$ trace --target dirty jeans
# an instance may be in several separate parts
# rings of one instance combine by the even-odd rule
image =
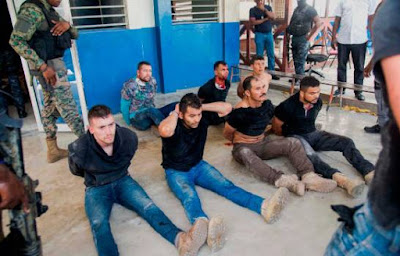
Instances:
[[[272,32],[268,33],[255,32],[255,36],[256,52],[257,56],[264,56],[264,51],[265,49],[267,54],[268,60],[268,69],[270,70],[274,70],[275,66],[274,44],[274,41]]]
[[[161,235],[170,242],[174,244],[176,236],[181,230],[176,227],[154,203],[139,184],[128,175],[111,183],[96,187],[90,187],[86,188],[85,197],[85,210],[90,223],[95,245],[99,256],[110,256],[119,255],[118,250],[111,231],[109,220],[113,204],[117,203],[135,212],[144,219]]]
[[[200,200],[194,186],[197,185],[214,192],[224,197],[241,206],[249,209],[259,214],[261,213],[261,206],[264,199],[258,196],[248,192],[237,186],[227,179],[215,168],[206,162],[202,160],[199,163],[186,172],[172,169],[166,169],[165,171],[168,184],[173,192],[181,202],[185,210],[187,216],[190,222],[194,223],[196,219],[201,217],[208,218],[202,209]]]
[[[303,147],[299,140],[294,138],[282,138],[272,139],[268,136],[259,142],[252,144],[238,143],[234,145],[232,152],[234,159],[238,162],[245,165],[249,171],[256,175],[262,180],[274,185],[276,180],[280,178],[283,172],[276,170],[263,161],[283,156],[287,156],[292,164],[297,170],[298,175],[301,176],[309,172],[313,172],[314,170],[313,165],[307,157]]]
[[[322,160],[320,158],[315,151],[340,151],[347,160],[360,174],[364,176],[373,170],[374,170],[374,165],[363,157],[359,151],[355,146],[353,140],[347,137],[322,131],[315,131],[310,133],[296,136],[297,138],[302,137],[306,143],[301,140],[304,145],[308,158],[310,159],[314,166],[316,173],[321,174],[324,178],[328,178],[332,179],[333,174],[340,171],[333,168],[326,163]]]
[[[350,233],[343,224],[339,227],[333,236],[325,252],[325,256],[362,256],[381,256],[400,255],[400,227],[399,225],[391,229],[386,230],[377,223],[371,211],[369,204],[367,203],[354,213],[353,219],[356,225]]]
[[[173,102],[159,109],[151,107],[142,109],[136,112],[134,116],[130,119],[132,126],[139,130],[146,130],[148,129],[152,126],[150,125],[154,125],[158,126],[164,118],[166,118],[169,114],[169,113],[175,109],[175,105],[179,102]]]
[[[293,58],[295,69],[295,73],[299,75],[303,75],[305,72],[305,63],[308,53],[310,45],[311,44],[307,41],[306,36],[299,36],[297,37],[293,36],[292,39],[292,50]]]

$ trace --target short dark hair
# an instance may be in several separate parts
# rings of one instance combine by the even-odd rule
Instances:
[[[111,114],[111,111],[109,107],[105,105],[95,105],[89,110],[88,117],[89,123],[91,119],[96,118],[104,118]]]
[[[300,82],[300,90],[304,91],[308,89],[306,88],[313,87],[319,87],[320,85],[320,83],[318,79],[317,79],[313,76],[307,76],[303,78],[302,78]]]
[[[181,100],[179,104],[179,108],[180,112],[185,113],[187,109],[189,106],[193,108],[198,109],[202,106],[201,102],[199,98],[196,94],[192,93],[187,93],[189,94],[184,95]]]
[[[214,64],[214,70],[216,70],[217,69],[219,65],[227,66],[227,63],[225,61],[219,60],[218,62],[217,60]]]
[[[264,57],[259,55],[255,55],[251,60],[250,63],[252,66],[255,62],[256,61],[260,60],[265,61]]]
[[[243,89],[244,91],[252,89],[251,88],[251,82],[254,80],[258,80],[257,77],[253,76],[248,76],[250,77],[245,78],[243,82]]]
[[[151,65],[149,62],[145,61],[142,61],[138,63],[137,70],[141,70],[139,69],[144,65],[152,66]]]

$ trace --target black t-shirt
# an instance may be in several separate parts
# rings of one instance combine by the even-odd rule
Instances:
[[[266,33],[270,33],[272,30],[272,24],[270,20],[268,20],[258,25],[255,25],[255,32]],[[249,14],[250,18],[255,18],[256,20],[260,20],[265,18],[267,16],[264,11],[260,10],[256,5],[255,7],[251,8]],[[265,5],[265,9],[269,11],[273,11],[272,10],[271,6],[267,5]]]
[[[162,154],[163,160],[162,165],[164,169],[173,169],[186,172],[196,165],[202,160],[207,134],[208,124],[206,120],[202,118],[197,128],[186,128],[183,123],[182,119],[179,119],[176,127],[174,135],[168,138],[162,138]]]
[[[234,109],[227,120],[228,124],[234,128],[241,133],[250,136],[257,136],[262,134],[265,130],[270,121],[273,116],[274,111],[274,107],[270,100],[265,100],[261,107],[255,108],[240,108]]]
[[[317,103],[310,110],[306,111],[303,104],[299,98],[300,96],[298,92],[278,105],[275,110],[275,116],[279,119],[285,123],[282,126],[282,133],[284,136],[293,135],[298,134],[296,135],[306,134],[312,132],[316,130],[315,125],[315,121],[322,106],[322,100],[318,99]]]
[[[400,224],[400,136],[399,129],[392,115],[392,111],[390,111],[390,120],[385,125],[381,134],[383,148],[380,154],[375,171],[375,175],[369,190],[368,197],[372,210],[374,216],[380,225],[386,228],[393,228]],[[374,20],[373,29],[373,41],[375,49],[374,58],[374,70],[375,78],[382,86],[385,102],[389,104],[388,100],[385,81],[382,70],[380,60],[391,56],[400,55],[400,1],[396,0],[386,0],[378,10]],[[400,71],[400,67],[396,68]]]
[[[225,102],[228,92],[230,88],[230,84],[229,80],[225,80],[225,89],[222,90],[215,87],[215,78],[211,79],[202,86],[199,88],[198,95],[199,98],[204,99],[202,103],[210,103],[219,101],[223,101]]]
[[[288,32],[293,35],[296,36],[301,36],[305,35],[311,31],[312,26],[314,17],[318,15],[317,11],[311,6],[307,5],[303,7],[297,7],[294,11],[288,28]]]

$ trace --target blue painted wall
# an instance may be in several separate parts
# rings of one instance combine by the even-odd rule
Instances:
[[[159,82],[160,78],[160,73],[157,52],[155,32],[155,28],[143,28],[145,29],[131,30],[124,29],[85,31],[80,33],[79,39],[76,41],[78,46],[79,56],[85,95],[88,109],[97,104],[106,104],[111,108],[113,113],[120,112],[120,93],[123,83],[130,78],[136,76],[137,63],[143,60],[149,61],[152,65],[153,69],[153,75]]]

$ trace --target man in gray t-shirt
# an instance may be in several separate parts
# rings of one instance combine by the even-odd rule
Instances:
[[[298,5],[295,9],[288,28],[288,33],[292,35],[292,47],[293,57],[295,68],[296,74],[304,74],[304,68],[305,62],[309,48],[310,44],[309,40],[313,35],[323,24],[316,11],[313,7],[308,5],[305,0],[298,0]]]

